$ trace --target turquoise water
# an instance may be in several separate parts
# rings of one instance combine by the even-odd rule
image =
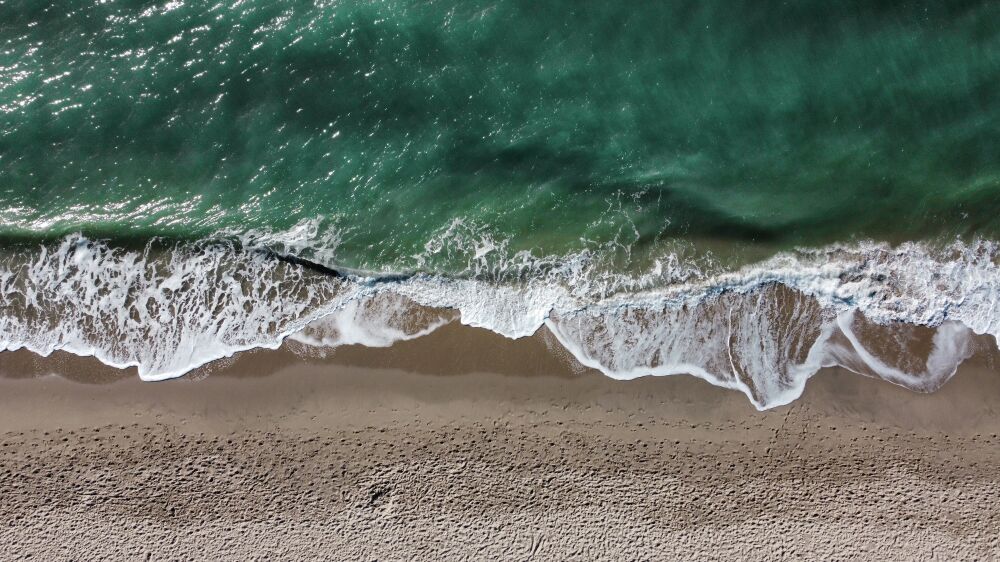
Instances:
[[[483,0],[149,1],[0,0],[0,350],[66,351],[137,371],[147,381],[179,376],[208,362],[256,347],[329,350],[344,345],[389,346],[456,320],[513,338],[542,333],[565,359],[616,378],[687,373],[744,393],[758,409],[789,403],[820,368],[836,365],[925,392],[938,388],[982,345],[976,334],[1000,335],[1000,2],[755,1],[635,2]]]
[[[733,248],[757,257],[795,245],[821,245],[839,241],[995,237],[1000,233],[1000,8],[997,2],[665,2],[493,1],[187,2],[7,0],[0,10],[0,238],[36,240],[76,232],[115,239],[197,238],[217,232],[280,231],[313,218],[338,235],[337,265],[378,270],[451,267],[447,259],[432,263],[412,258],[457,220],[478,233],[539,255],[570,252],[615,241],[640,249],[680,239],[708,249]]]

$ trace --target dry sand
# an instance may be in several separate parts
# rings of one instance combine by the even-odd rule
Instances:
[[[918,395],[887,383],[833,370],[820,373],[795,404],[759,414],[743,396],[686,376],[616,382],[552,356],[541,337],[513,343],[469,329],[447,327],[429,337],[385,350],[341,349],[326,359],[304,360],[286,350],[250,353],[186,379],[145,384],[88,360],[59,355],[43,360],[21,352],[0,356],[0,559],[259,560],[546,559],[990,559],[1000,554],[1000,437],[1000,377],[991,362],[973,363],[935,395]]]

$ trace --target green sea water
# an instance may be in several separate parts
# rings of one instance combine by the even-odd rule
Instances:
[[[216,232],[281,231],[313,219],[338,236],[337,264],[386,271],[430,266],[413,258],[454,225],[539,255],[566,253],[616,242],[640,249],[679,241],[705,248],[738,248],[747,255],[852,240],[996,239],[1000,233],[1000,3],[987,1],[614,2],[493,0],[269,1],[4,0],[0,2],[0,239],[30,241],[73,233],[120,239],[199,238]]]

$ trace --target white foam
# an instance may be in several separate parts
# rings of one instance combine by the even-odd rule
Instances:
[[[289,335],[290,339],[313,347],[334,348],[344,345],[361,345],[369,347],[388,347],[397,342],[415,339],[429,334],[452,320],[454,315],[442,310],[429,311],[423,310],[412,301],[395,292],[377,292],[346,302],[342,308],[311,322],[300,331]]]
[[[950,321],[943,323],[935,330],[924,366],[916,366],[920,370],[905,370],[889,364],[875,352],[871,350],[863,343],[855,332],[853,322],[855,315],[855,310],[849,310],[839,316],[837,320],[838,327],[851,346],[851,359],[859,359],[862,363],[862,368],[853,367],[856,371],[864,372],[912,389],[929,390],[937,389],[953,376],[962,362],[972,355],[970,329],[958,322]],[[908,361],[912,362],[919,357],[919,353],[902,347]],[[831,350],[827,353],[832,357],[837,355]],[[852,367],[850,363],[842,366]]]
[[[598,312],[587,310],[550,318],[547,325],[565,347],[584,364],[615,378],[627,379],[648,375],[693,374],[716,385],[741,391],[760,409],[790,402],[800,395],[806,379],[822,367],[822,346],[831,334],[831,325],[823,310],[813,299],[772,285],[750,295],[729,293],[706,299],[696,305],[678,307],[650,302]]]
[[[252,233],[230,238],[128,252],[76,235],[47,248],[6,254],[0,267],[0,349],[26,348],[44,355],[58,349],[95,357],[115,367],[136,366],[144,381],[175,377],[209,361],[255,347],[276,348],[287,336],[316,347],[355,344],[382,347],[429,333],[458,314],[460,322],[514,338],[532,335],[544,324],[581,363],[616,378],[687,373],[746,394],[757,408],[773,407],[798,398],[808,378],[823,366],[840,365],[919,390],[933,389],[943,383],[970,353],[970,334],[1000,334],[1000,251],[994,242],[954,243],[938,250],[915,242],[895,247],[870,242],[784,253],[734,271],[707,270],[678,253],[663,253],[641,275],[616,271],[607,257],[615,248],[599,247],[567,256],[539,256],[511,249],[502,241],[455,222],[428,243],[424,253],[414,257],[414,266],[468,260],[465,269],[449,276],[422,274],[386,282],[356,274],[337,279],[276,259],[273,253],[253,250],[261,245],[331,265],[339,237],[312,221],[283,233]],[[938,328],[921,364],[888,358],[856,333],[857,318],[881,327],[901,323]]]
[[[118,368],[135,366],[144,380],[157,380],[178,376],[204,363],[255,347],[276,348],[285,336],[301,329],[311,320],[325,315],[366,293],[366,288],[291,267],[262,253],[237,252],[232,244],[214,243],[178,245],[162,253],[148,247],[143,251],[125,251],[72,235],[53,248],[42,248],[36,256],[17,254],[7,256],[0,270],[0,349],[11,350],[25,348],[45,356],[58,349],[95,358]]]

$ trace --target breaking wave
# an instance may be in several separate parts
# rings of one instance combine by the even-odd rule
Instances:
[[[286,233],[225,234],[195,242],[150,241],[137,250],[75,234],[51,244],[5,250],[0,265],[0,350],[28,349],[43,356],[57,350],[95,357],[116,368],[135,366],[144,381],[177,377],[201,365],[252,348],[277,348],[287,338],[319,348],[353,344],[381,347],[427,334],[452,321],[485,328],[512,339],[532,335],[544,325],[580,363],[620,380],[649,375],[691,374],[723,387],[739,390],[760,410],[787,403],[799,397],[808,378],[822,368],[836,365],[921,391],[934,391],[972,354],[974,334],[1000,335],[1000,246],[991,241],[957,242],[941,246],[907,242],[899,246],[870,242],[780,253],[759,263],[726,270],[708,267],[677,252],[663,253],[638,274],[621,271],[597,248],[567,256],[539,257],[453,226],[428,243],[413,272],[384,275],[336,268],[336,236],[307,222]],[[429,266],[441,252],[466,256],[468,266],[457,273],[431,273]]]

